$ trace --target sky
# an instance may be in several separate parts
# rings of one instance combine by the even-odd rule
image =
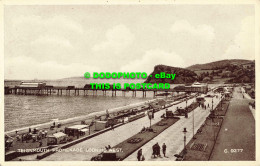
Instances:
[[[255,32],[254,28],[255,12],[253,5],[179,5],[89,5],[73,6],[69,5],[65,6],[58,5],[54,6],[41,5],[35,6],[16,6],[8,5],[4,7],[4,47],[5,79],[57,79],[78,76],[83,76],[85,72],[144,72],[151,73],[155,65],[162,64],[177,67],[187,67],[191,65],[211,62],[226,59],[247,59],[251,60],[255,59]]]

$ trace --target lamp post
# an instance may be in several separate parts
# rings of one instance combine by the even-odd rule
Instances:
[[[187,98],[186,100],[186,112],[187,110]]]
[[[183,131],[184,135],[184,147],[183,154],[187,153],[186,152],[186,135],[187,131],[185,127]]]
[[[89,126],[89,136],[90,134],[90,130],[91,126],[95,125],[94,124],[94,120],[93,122],[92,120]]]
[[[214,123],[214,116],[213,103],[213,97],[212,100],[212,113],[211,111],[212,117],[211,116],[212,120],[212,127],[214,135],[212,136],[214,136],[213,140],[215,141],[215,136]]]
[[[222,108],[222,92],[221,94],[220,100],[221,106],[221,110]]]
[[[148,116],[150,120],[150,130],[151,128],[151,121],[153,113],[154,112],[150,111],[148,112]]]
[[[212,114],[213,112],[213,97],[212,99]]]
[[[193,109],[193,139],[195,139],[194,134],[194,110],[196,109]]]

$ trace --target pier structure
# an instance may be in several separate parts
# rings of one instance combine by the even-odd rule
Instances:
[[[21,85],[20,85],[13,87],[5,87],[5,94],[26,95],[55,95],[60,96],[64,95],[69,96],[75,95],[73,96],[96,96],[102,94],[104,95],[102,96],[107,96],[107,92],[110,92],[111,96],[113,97],[117,96],[120,91],[122,92],[122,96],[126,96],[126,92],[130,92],[132,93],[132,97],[136,97],[137,96],[137,92],[142,93],[143,98],[147,97],[147,92],[153,92],[153,97],[160,96],[166,96],[170,95],[173,96],[173,92],[177,92],[177,94],[184,92],[185,93],[192,93],[197,92],[201,93],[206,92],[204,89],[204,84],[203,86],[199,85],[194,86],[195,88],[176,87],[172,89],[129,89],[131,88],[123,89],[112,89],[114,88],[106,89],[92,89],[92,87],[88,84],[86,84],[83,88],[79,88],[74,86],[58,86],[46,85],[46,83],[26,83],[22,82]],[[102,92],[100,93],[97,92]]]
[[[136,97],[137,96],[137,92],[141,92],[142,93],[142,97],[147,97],[147,92],[153,92],[153,97],[154,97],[159,93],[157,92],[165,93],[174,92],[172,89],[168,90],[147,89],[105,89],[107,90],[101,89],[81,88],[71,87],[73,86],[66,86],[62,87],[60,86],[56,86],[34,87],[21,87],[17,86],[12,88],[8,87],[5,87],[5,94],[25,95],[40,95],[38,96],[47,95],[55,95],[60,96],[64,95],[69,96],[75,95],[74,96],[84,95],[82,96],[90,96],[88,95],[96,96],[98,95],[98,91],[101,91],[103,96],[107,96],[107,92],[110,91],[113,97],[117,96],[120,91],[122,92],[122,96],[126,96],[126,92],[130,92],[132,93],[132,97]]]

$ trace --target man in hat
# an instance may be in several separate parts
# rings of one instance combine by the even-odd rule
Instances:
[[[141,161],[142,151],[142,149],[140,149],[139,151],[138,149],[137,156],[138,161]]]
[[[155,143],[152,147],[153,153],[152,154],[154,157],[154,159],[156,154],[157,156],[157,150],[156,145]]]
[[[163,143],[162,148],[163,154],[165,158],[166,156],[166,147],[165,143]]]

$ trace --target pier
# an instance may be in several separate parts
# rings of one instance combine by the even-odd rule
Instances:
[[[10,87],[6,86],[5,89],[5,94],[26,95],[40,95],[38,96],[45,95],[56,95],[60,96],[64,95],[71,96],[71,95],[78,96],[97,96],[99,91],[103,96],[107,96],[107,92],[110,92],[111,96],[116,97],[121,92],[122,96],[126,96],[126,92],[130,92],[132,93],[132,97],[136,97],[137,96],[137,92],[142,93],[142,97],[144,98],[147,96],[147,92],[153,92],[153,97],[158,96],[166,96],[170,94],[173,96],[173,92],[182,93],[182,92],[187,93],[197,93],[195,92],[203,93],[207,93],[208,91],[208,86],[197,82],[193,84],[190,86],[178,86],[172,89],[129,89],[131,88],[123,89],[113,89],[111,84],[110,89],[92,89],[91,85],[87,83],[84,87],[80,88],[73,86],[58,86],[46,85],[46,83],[41,82],[37,83],[33,82],[31,83],[25,82],[23,82],[19,85],[14,87]],[[160,92],[159,94],[157,93]]]
[[[45,95],[49,96],[50,95],[56,95],[60,96],[65,95],[70,96],[72,95],[77,96],[81,95],[86,96],[97,96],[98,92],[98,91],[102,91],[103,96],[107,96],[107,92],[110,91],[113,97],[117,96],[117,94],[121,92],[122,96],[126,96],[126,92],[132,92],[132,97],[136,97],[138,91],[142,93],[142,97],[146,97],[147,96],[147,92],[153,92],[153,96],[155,97],[158,93],[159,92],[166,94],[170,92],[174,92],[174,90],[173,89],[167,90],[144,89],[110,89],[106,90],[102,89],[80,88],[77,88],[73,86],[60,87],[60,86],[55,87],[55,86],[34,87],[21,87],[17,86],[15,87],[5,87],[5,94],[26,95],[38,95],[40,96]]]

